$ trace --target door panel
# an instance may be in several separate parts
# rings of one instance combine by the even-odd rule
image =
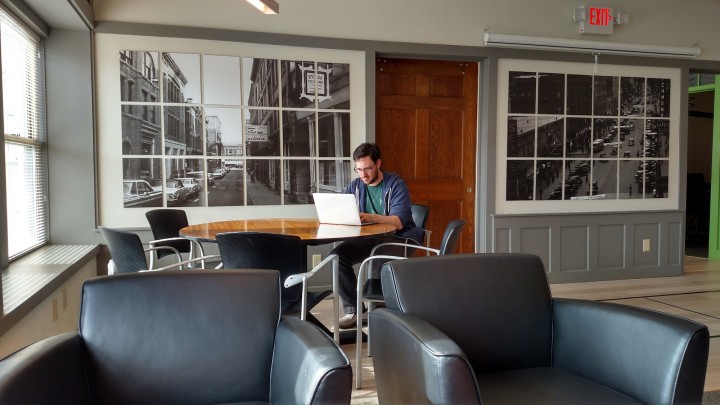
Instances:
[[[428,227],[432,231],[431,246],[438,248],[447,224],[452,219],[465,219],[468,223],[463,232],[459,252],[467,253],[474,252],[475,173],[478,69],[476,63],[390,59],[382,58],[377,61],[376,84],[376,141],[383,153],[382,169],[400,174],[408,185],[413,203],[427,204],[430,208]]]

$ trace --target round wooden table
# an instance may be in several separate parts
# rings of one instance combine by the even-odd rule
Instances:
[[[322,224],[316,219],[296,219],[272,218],[270,219],[257,219],[235,220],[196,224],[183,228],[179,231],[180,235],[189,239],[208,242],[215,242],[215,235],[224,232],[263,232],[297,236],[307,244],[322,244],[358,238],[372,237],[391,234],[395,231],[395,227],[387,224],[371,224],[360,226]]]

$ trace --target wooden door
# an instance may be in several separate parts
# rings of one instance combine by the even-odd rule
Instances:
[[[467,221],[462,236],[458,252],[467,253],[474,252],[475,231],[474,224],[476,172],[475,165],[476,154],[478,65],[470,62],[431,61],[378,58],[376,66],[376,142],[382,151],[382,169],[400,174],[408,185],[413,202],[430,206],[428,228],[432,230],[431,246],[438,248],[446,226],[451,219],[463,219]]]

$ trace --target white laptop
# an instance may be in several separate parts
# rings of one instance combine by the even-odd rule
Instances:
[[[361,222],[358,208],[354,194],[334,193],[313,193],[313,197],[318,218],[321,224],[354,225],[366,225]]]

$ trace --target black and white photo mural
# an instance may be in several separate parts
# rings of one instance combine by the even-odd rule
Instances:
[[[518,213],[637,209],[665,209],[677,205],[677,162],[679,130],[678,105],[679,70],[675,69],[600,65],[598,74],[591,64],[509,60],[502,60],[500,72],[498,127],[498,191],[496,200],[500,211]]]
[[[312,204],[312,192],[337,192],[352,179],[350,132],[350,64],[318,60],[296,60],[193,53],[133,50],[123,50],[119,52],[120,76],[121,152],[122,156],[123,207],[201,207]]]

